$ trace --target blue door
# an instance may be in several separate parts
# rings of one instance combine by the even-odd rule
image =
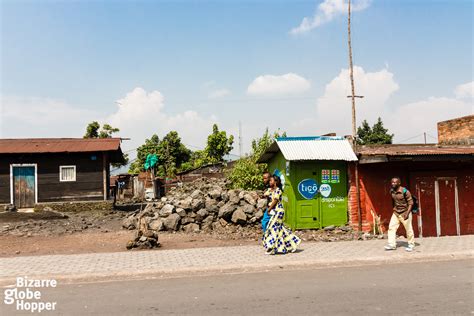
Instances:
[[[13,195],[14,203],[17,208],[29,208],[34,207],[35,201],[35,186],[35,167],[31,166],[26,167],[13,167]]]

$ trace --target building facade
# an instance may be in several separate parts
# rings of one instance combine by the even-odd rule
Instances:
[[[376,222],[376,217],[380,217],[382,229],[386,231],[392,214],[392,204],[390,192],[390,180],[394,177],[400,177],[403,186],[407,187],[419,200],[420,213],[413,216],[413,224],[416,236],[430,237],[435,236],[474,234],[474,146],[425,144],[422,145],[383,145],[363,146],[356,148],[359,159],[358,164],[351,164],[349,171],[350,175],[349,214],[351,225],[357,230],[360,224],[363,231],[372,231]],[[357,194],[355,175],[356,167],[358,172],[360,195]]]
[[[318,137],[290,137],[278,138],[259,159],[259,163],[267,163],[269,172],[280,176],[283,186],[283,205],[285,209],[285,221],[292,229],[315,229],[334,225],[338,226],[345,225],[348,221],[347,171],[348,163],[358,160],[349,143],[344,137],[316,136]]]
[[[100,139],[63,139],[0,139],[0,204],[13,204],[18,208],[31,208],[38,203],[97,200],[107,200],[109,196],[109,182],[110,177],[109,164],[116,162],[123,162],[124,158],[120,146],[121,140],[116,138]]]

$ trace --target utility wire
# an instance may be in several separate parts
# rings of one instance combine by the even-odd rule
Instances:
[[[420,134],[415,136],[402,140],[403,141],[399,141],[399,143],[402,143],[412,139],[416,139],[415,138],[423,136],[423,134]]]
[[[193,99],[194,102],[205,103],[234,103],[238,102],[242,103],[249,102],[267,102],[282,101],[305,100],[316,100],[321,96],[307,96],[305,97],[282,97],[254,98],[250,97],[244,98],[226,99],[228,98],[216,99]],[[183,103],[188,102],[183,100],[173,100],[173,103]]]

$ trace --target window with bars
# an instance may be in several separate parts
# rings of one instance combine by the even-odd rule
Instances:
[[[67,182],[76,181],[76,166],[60,166],[60,182]]]

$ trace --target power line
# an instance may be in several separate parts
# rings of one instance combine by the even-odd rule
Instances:
[[[250,97],[229,99],[225,98],[219,99],[193,99],[193,102],[206,103],[234,103],[239,102],[237,103],[256,102],[274,102],[283,101],[306,100],[315,100],[321,96],[306,96],[304,97],[264,97],[254,98]],[[181,100],[169,100],[175,103],[184,103],[189,101]]]
[[[418,134],[418,135],[410,137],[410,138],[405,139],[401,141],[398,142],[401,143],[402,143],[409,140],[417,138],[423,136],[423,134]]]

